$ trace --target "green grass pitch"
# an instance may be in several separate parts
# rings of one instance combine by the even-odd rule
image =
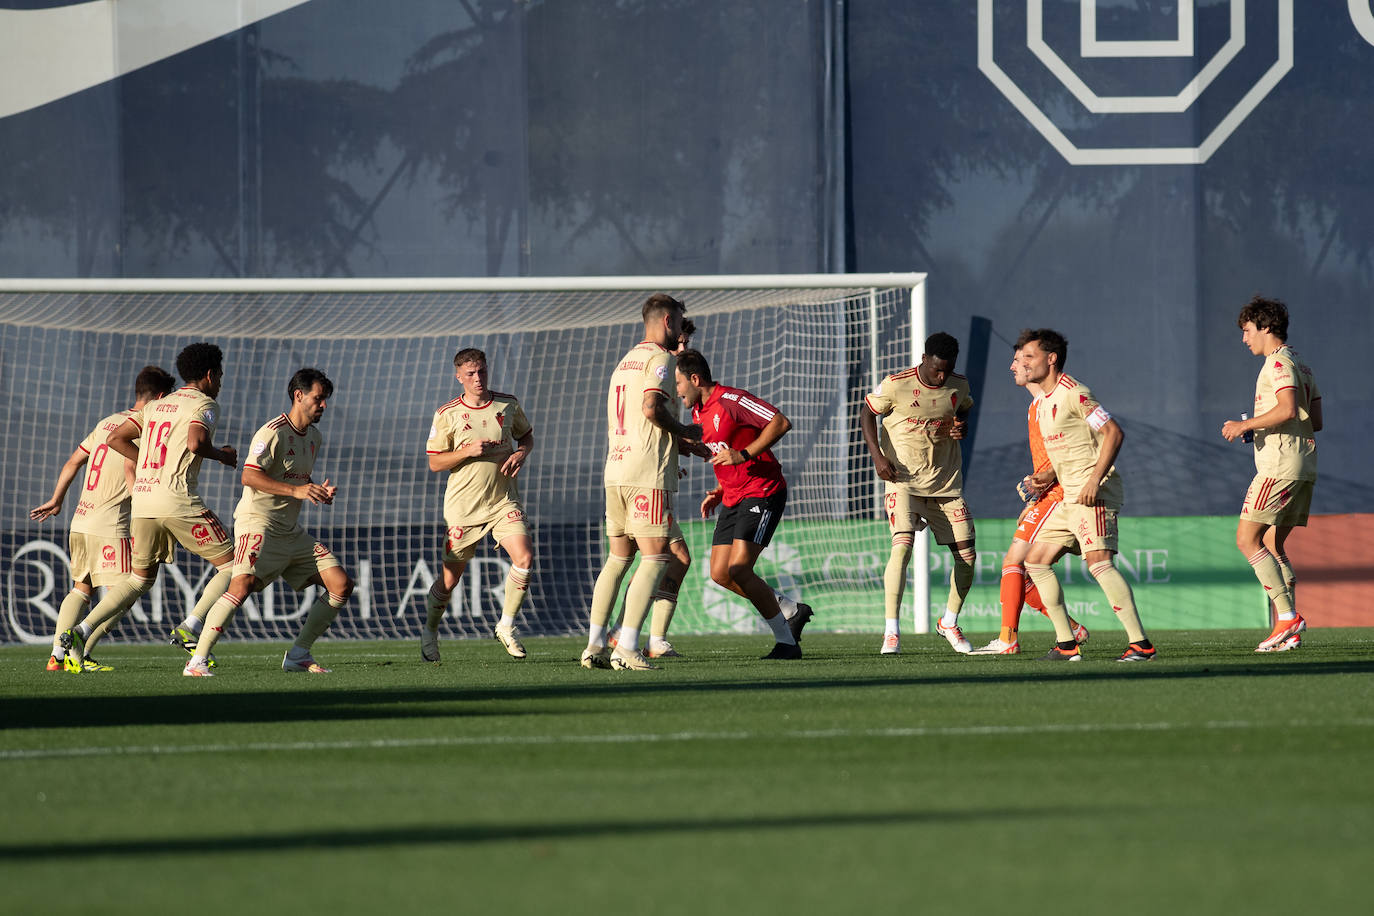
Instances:
[[[687,657],[650,672],[582,671],[579,639],[528,639],[529,660],[513,662],[494,641],[445,641],[443,664],[425,665],[411,642],[320,642],[316,654],[334,669],[332,676],[286,675],[278,668],[283,645],[224,642],[215,679],[181,678],[182,653],[168,646],[110,645],[98,654],[115,672],[76,676],[42,671],[43,647],[0,648],[0,884],[7,913],[38,913],[73,908],[99,913],[494,913],[998,913],[1368,913],[1363,871],[1374,862],[1374,629],[1310,630],[1300,651],[1256,656],[1257,631],[1170,631],[1153,634],[1162,656],[1150,663],[1116,663],[1124,638],[1101,629],[1080,664],[1039,662],[1050,637],[1034,634],[1020,657],[962,658],[935,636],[905,637],[902,656],[878,657],[878,637],[808,633],[801,662],[761,662],[767,637],[683,637],[675,642]]]

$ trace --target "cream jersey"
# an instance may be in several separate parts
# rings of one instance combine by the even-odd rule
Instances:
[[[258,429],[254,436],[243,468],[259,470],[272,479],[296,486],[310,482],[314,465],[322,443],[322,435],[313,423],[304,430],[296,429],[287,415],[283,414]],[[302,530],[299,520],[303,501],[294,497],[266,493],[245,485],[234,515],[236,535],[246,531],[287,534]]]
[[[1055,471],[1058,482],[1063,488],[1065,503],[1076,503],[1079,491],[1092,477],[1101,449],[1101,430],[1112,417],[1096,400],[1088,388],[1069,375],[1063,373],[1055,387],[1036,402],[1036,418],[1046,453]],[[1096,504],[1107,508],[1120,509],[1124,500],[1124,483],[1113,465],[1100,485]]]
[[[1257,472],[1267,477],[1289,480],[1315,480],[1317,469],[1316,446],[1311,413],[1312,406],[1321,396],[1309,367],[1303,364],[1295,351],[1286,345],[1267,357],[1256,381],[1253,416],[1259,416],[1278,405],[1278,392],[1291,388],[1295,393],[1297,416],[1275,427],[1254,430],[1254,453]]]
[[[949,431],[956,416],[965,416],[974,404],[966,377],[951,372],[942,386],[933,389],[922,382],[916,367],[885,378],[865,399],[868,409],[880,418],[884,436],[879,436],[882,453],[893,466],[899,484],[922,496],[957,496],[962,494],[962,456],[960,442],[949,437]]]
[[[676,392],[676,356],[657,344],[645,341],[632,348],[619,362],[611,377],[607,400],[608,448],[603,485],[650,488],[676,492],[678,488],[678,450],[676,438],[644,417],[642,408],[644,392],[661,391],[671,404]]]
[[[130,495],[125,477],[126,458],[106,446],[106,438],[136,412],[130,409],[105,417],[77,447],[88,455],[80,498],[73,517],[70,531],[119,538],[129,537]]]
[[[532,427],[517,399],[512,395],[492,391],[492,400],[480,407],[470,406],[461,396],[440,407],[434,416],[426,451],[432,455],[459,449],[475,440],[500,441],[500,447],[481,457],[468,458],[450,470],[444,498],[444,517],[449,526],[470,524],[484,519],[507,500],[519,500],[516,480],[501,473],[501,467],[514,451],[516,441],[532,431]]]
[[[132,518],[162,518],[195,515],[207,510],[198,492],[198,474],[203,458],[190,452],[188,438],[191,426],[201,426],[211,437],[217,427],[219,409],[216,401],[196,388],[188,386],[176,390],[166,397],[150,403],[129,418],[139,425],[141,439],[132,504]]]

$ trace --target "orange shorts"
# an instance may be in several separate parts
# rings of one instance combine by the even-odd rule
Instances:
[[[1062,489],[1058,489],[1058,494],[1045,497],[1027,506],[1020,516],[1012,538],[1033,544],[1036,536],[1049,520],[1055,508],[1062,500]]]

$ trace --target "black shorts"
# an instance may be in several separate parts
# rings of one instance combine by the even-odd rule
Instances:
[[[786,502],[787,489],[781,489],[770,496],[758,498],[745,498],[733,507],[722,507],[713,535],[712,547],[730,545],[736,540],[750,541],[761,546],[767,546],[781,521]]]

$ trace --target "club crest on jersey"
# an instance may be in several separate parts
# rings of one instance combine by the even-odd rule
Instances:
[[[1085,405],[1090,401],[1085,395],[1081,394],[1079,396],[1080,405]]]
[[[213,539],[209,527],[203,523],[196,523],[191,528],[191,535],[196,541],[198,545],[204,545],[208,543]]]
[[[1052,420],[1057,417],[1057,404],[1054,404],[1051,411],[1052,415]]]
[[[102,557],[107,562],[113,562],[116,556],[116,549],[111,545],[105,545],[102,549]]]
[[[720,418],[717,414],[713,419],[714,427],[718,432],[720,423]]]
[[[495,417],[498,427],[503,428],[505,418],[503,414],[498,413]]]
[[[951,407],[952,409],[957,407],[958,399],[958,393],[956,392],[950,394]]]

